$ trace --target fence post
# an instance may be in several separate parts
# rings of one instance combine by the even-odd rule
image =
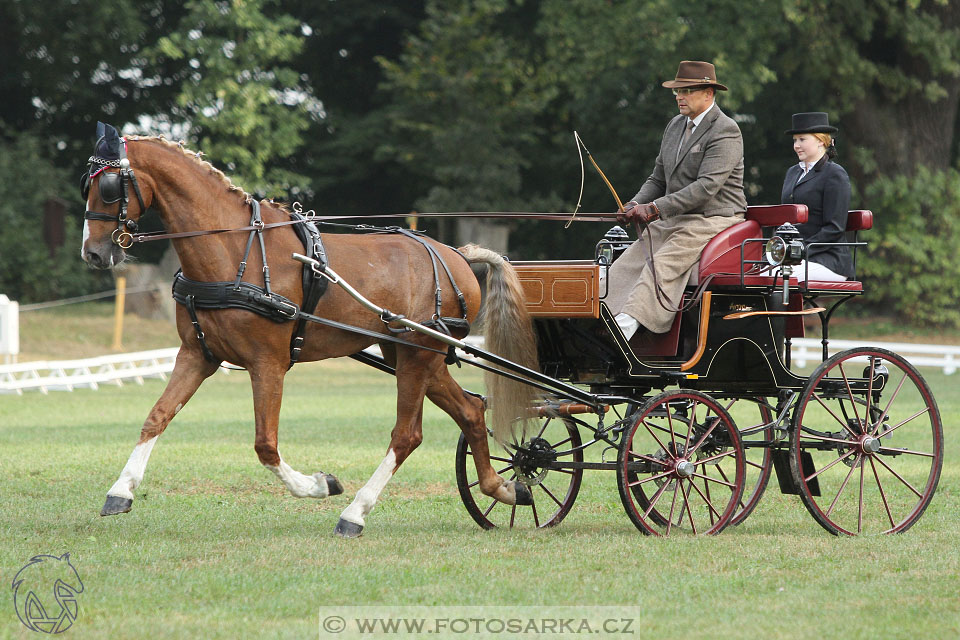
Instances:
[[[15,361],[19,351],[19,303],[10,300],[5,294],[0,294],[0,355],[4,355],[4,361],[8,363]]]

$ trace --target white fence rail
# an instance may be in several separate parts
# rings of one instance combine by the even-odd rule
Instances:
[[[173,367],[178,347],[142,352],[111,355],[71,361],[41,361],[4,365],[0,365],[0,394],[21,394],[25,391],[35,390],[44,393],[61,390],[71,391],[75,388],[97,389],[100,384],[113,384],[122,386],[126,380],[142,384],[144,379],[149,377],[165,379]],[[938,368],[948,375],[955,373],[960,365],[960,346],[840,340],[830,340],[830,354],[857,346],[872,346],[886,349],[902,355],[915,366]],[[791,357],[793,366],[804,367],[809,363],[816,364],[821,360],[822,346],[819,339],[796,339],[792,341]],[[481,346],[476,340],[469,340]]]
[[[97,389],[99,384],[113,384],[121,386],[128,380],[142,385],[144,378],[153,377],[164,379],[173,368],[178,347],[148,351],[102,356],[79,360],[65,361],[39,361],[4,365],[0,365],[0,394],[15,393],[19,395],[28,390],[37,390],[44,394],[57,390],[71,391],[75,388],[86,388]]]
[[[902,356],[915,366],[939,368],[947,375],[955,373],[960,365],[960,346],[900,343],[875,342],[868,340],[838,340],[830,339],[829,344],[829,354],[831,355],[849,348],[867,346],[882,348],[896,353]],[[822,342],[818,339],[793,339],[791,350],[791,358],[793,366],[804,367],[810,362],[817,363],[822,360]]]

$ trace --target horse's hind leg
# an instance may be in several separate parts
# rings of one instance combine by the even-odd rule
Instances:
[[[487,432],[484,415],[485,407],[482,399],[463,390],[444,367],[427,390],[427,397],[450,416],[460,427],[469,445],[475,461],[480,489],[485,494],[507,504],[532,505],[532,495],[528,487],[518,482],[508,482],[498,475],[490,462]]]
[[[150,412],[142,428],[139,440],[115,484],[108,490],[107,497],[101,512],[102,516],[113,515],[130,511],[134,497],[133,492],[142,481],[148,459],[156,440],[173,418],[193,395],[202,382],[216,371],[217,366],[208,362],[196,351],[181,349],[178,354],[174,368],[164,391]]]
[[[308,476],[294,469],[281,458],[278,449],[278,431],[283,382],[287,367],[285,361],[274,365],[262,365],[250,370],[253,393],[256,427],[255,450],[261,463],[278,477],[294,497],[324,498],[344,492],[342,486],[335,476],[321,472]]]
[[[397,416],[387,454],[369,480],[358,492],[351,504],[342,512],[334,533],[344,537],[356,537],[360,535],[365,524],[365,518],[374,507],[381,493],[399,466],[422,441],[422,424],[423,402],[429,380],[433,378],[438,367],[442,367],[442,357],[434,353],[403,347],[397,349],[396,373],[398,394],[397,403]]]

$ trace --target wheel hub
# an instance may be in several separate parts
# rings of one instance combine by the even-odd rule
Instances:
[[[518,480],[529,486],[539,483],[547,473],[547,467],[556,460],[556,452],[544,438],[536,437],[517,449],[513,457],[514,469],[518,476]]]
[[[879,439],[871,436],[864,436],[860,442],[860,447],[865,454],[874,454],[878,452],[881,446],[881,443]]]
[[[695,471],[696,465],[688,460],[680,460],[675,467],[676,474],[681,478],[689,478]]]

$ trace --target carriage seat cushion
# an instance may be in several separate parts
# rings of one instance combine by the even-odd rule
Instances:
[[[688,285],[696,286],[711,274],[715,274],[712,281],[716,285],[740,285],[741,245],[744,240],[761,237],[761,227],[776,226],[788,222],[795,224],[806,222],[809,213],[805,205],[749,206],[744,220],[726,229],[713,238],[702,251],[700,260],[691,271]],[[804,284],[808,290],[842,293],[849,292],[862,292],[862,284],[858,281],[825,282],[811,281]],[[872,228],[873,214],[868,210],[855,210],[848,213],[847,231],[855,232]],[[754,242],[743,245],[743,260],[758,260],[762,258],[763,242]],[[772,284],[772,277],[767,275],[745,276],[744,285],[763,285]],[[796,278],[791,278],[791,285],[795,286],[799,284]]]

